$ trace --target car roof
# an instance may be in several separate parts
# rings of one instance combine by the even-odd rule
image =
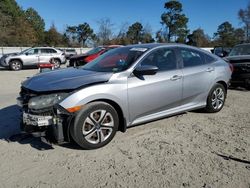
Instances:
[[[176,46],[185,47],[189,47],[188,45],[177,43],[147,43],[145,44],[138,44],[128,45],[127,47],[143,48],[147,48],[150,49],[161,46]]]
[[[236,45],[235,46],[235,47],[240,46],[250,46],[250,43],[244,43]]]

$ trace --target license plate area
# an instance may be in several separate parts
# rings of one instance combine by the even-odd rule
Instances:
[[[34,115],[26,113],[23,113],[23,123],[29,125],[41,127],[44,126],[48,126],[53,124],[53,117],[51,116],[44,116]]]

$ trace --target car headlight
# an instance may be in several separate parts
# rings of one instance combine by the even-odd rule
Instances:
[[[55,94],[45,95],[34,97],[29,100],[28,107],[31,109],[37,110],[51,107],[56,104],[63,100],[64,99],[70,94],[66,93],[57,93]]]

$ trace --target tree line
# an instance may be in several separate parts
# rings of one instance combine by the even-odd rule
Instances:
[[[76,47],[101,45],[118,44],[125,45],[130,44],[160,42],[171,42],[184,43],[199,47],[222,46],[231,47],[237,44],[250,41],[249,31],[250,25],[250,3],[246,9],[240,9],[238,13],[239,21],[245,25],[241,28],[234,28],[230,22],[226,21],[219,25],[218,28],[213,37],[207,35],[202,28],[198,28],[191,32],[190,31],[187,26],[189,20],[183,12],[182,4],[178,1],[174,0],[167,1],[163,6],[166,10],[158,17],[162,26],[156,33],[153,33],[150,25],[137,22],[130,25],[127,23],[123,23],[120,27],[118,32],[114,34],[114,26],[115,26],[109,18],[102,18],[97,23],[99,27],[96,33],[87,22],[81,23],[77,25],[68,25],[63,33],[59,32],[54,24],[47,30],[45,30],[45,22],[35,9],[31,8],[24,10],[17,4],[15,0],[0,0],[0,46],[62,46]]]

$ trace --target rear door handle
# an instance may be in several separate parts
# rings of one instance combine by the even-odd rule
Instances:
[[[210,72],[214,71],[214,68],[212,67],[210,67],[206,69],[206,72]]]
[[[173,76],[169,79],[172,81],[178,80],[182,78],[182,76],[176,75]]]

